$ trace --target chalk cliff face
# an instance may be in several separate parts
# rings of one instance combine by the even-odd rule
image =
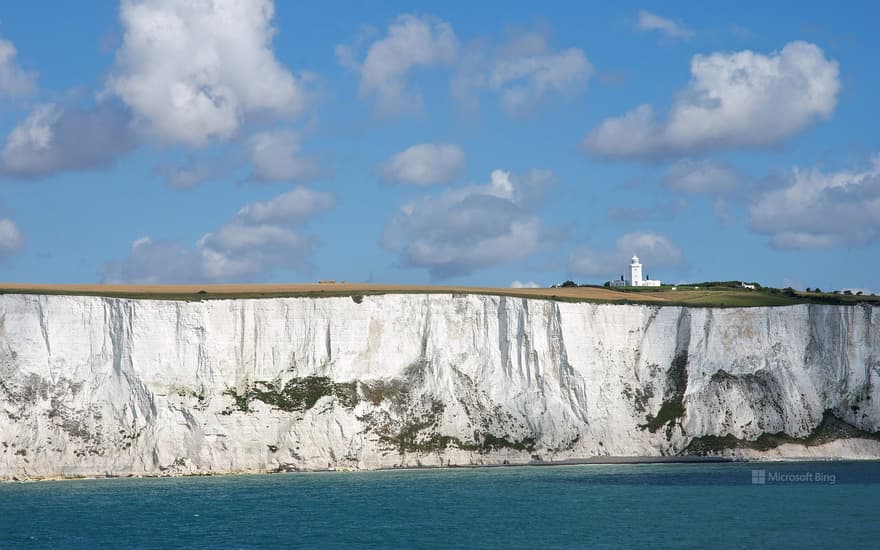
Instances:
[[[66,296],[4,295],[0,297],[0,478],[215,472],[509,463],[611,455],[729,454],[756,457],[880,457],[880,308],[865,306],[808,306],[732,309],[605,305],[470,295],[401,295],[182,302]]]

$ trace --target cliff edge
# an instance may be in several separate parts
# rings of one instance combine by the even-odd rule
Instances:
[[[867,305],[806,305],[720,309],[641,305],[611,305],[467,294],[413,294],[319,298],[287,298],[187,301],[9,294],[0,296],[0,479],[95,475],[145,475],[312,469],[471,465],[610,456],[722,455],[755,458],[880,458],[880,308]]]

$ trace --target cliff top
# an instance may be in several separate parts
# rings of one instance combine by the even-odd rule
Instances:
[[[472,294],[506,296],[574,302],[587,302],[625,304],[677,305],[703,307],[737,307],[782,306],[810,303],[843,305],[861,303],[880,304],[880,296],[821,292],[806,292],[790,289],[760,288],[753,290],[722,283],[706,283],[647,289],[624,288],[620,289],[591,286],[570,286],[551,288],[510,288],[344,283],[328,282],[316,284],[230,284],[208,285],[120,285],[0,283],[0,294],[78,295],[114,297],[136,299],[154,299],[195,301],[213,299],[249,299],[291,297],[335,297],[392,294]]]

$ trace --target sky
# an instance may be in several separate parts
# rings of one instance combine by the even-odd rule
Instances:
[[[872,26],[880,11],[872,2],[727,3],[643,2],[281,2],[266,0],[134,0],[69,3],[39,0],[0,5],[0,281],[32,283],[188,283],[337,281],[495,286],[544,286],[566,280],[597,284],[620,277],[633,254],[640,255],[646,275],[669,283],[740,279],[780,287],[880,290],[880,162],[878,36]]]

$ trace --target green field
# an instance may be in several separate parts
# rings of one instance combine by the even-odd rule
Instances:
[[[667,304],[713,307],[739,307],[784,306],[809,304],[851,305],[861,303],[876,304],[880,305],[880,296],[827,292],[806,292],[789,288],[785,289],[762,287],[754,290],[743,288],[739,285],[711,282],[691,285],[665,286],[659,289],[631,288],[624,287],[621,291],[631,296],[631,301],[638,301],[640,296],[662,297]]]

